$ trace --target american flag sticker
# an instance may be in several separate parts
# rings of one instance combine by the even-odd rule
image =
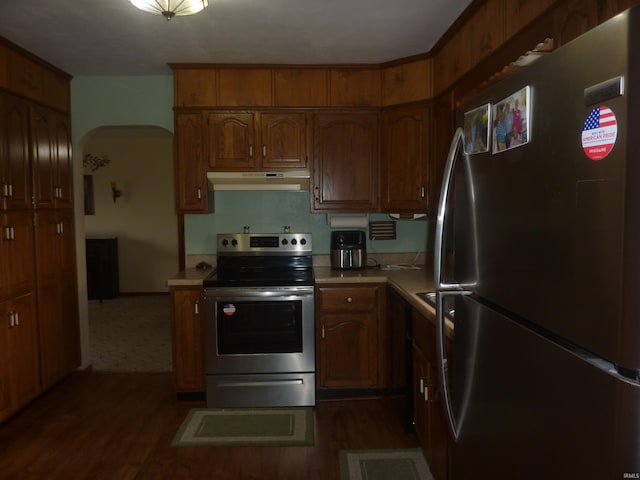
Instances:
[[[589,159],[596,161],[603,159],[610,153],[614,146],[616,141],[618,129],[617,121],[615,115],[611,109],[605,106],[599,106],[591,111],[584,124],[582,134],[582,146],[585,153]]]
[[[223,307],[223,313],[227,316],[231,316],[235,314],[236,312],[236,308],[234,304],[224,304]]]

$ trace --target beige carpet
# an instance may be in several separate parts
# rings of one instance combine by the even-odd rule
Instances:
[[[110,372],[170,372],[172,368],[170,322],[170,295],[120,296],[116,298],[102,301],[94,300],[89,301],[89,330],[92,367],[95,371]]]

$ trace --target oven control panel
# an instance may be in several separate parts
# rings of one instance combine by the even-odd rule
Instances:
[[[272,253],[276,252],[296,254],[312,254],[312,233],[292,233],[270,234],[234,233],[236,234],[217,234],[217,254],[234,253]]]

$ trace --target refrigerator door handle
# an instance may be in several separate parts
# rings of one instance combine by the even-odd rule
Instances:
[[[444,311],[444,298],[448,296],[458,295],[468,295],[472,293],[467,291],[453,292],[444,292],[438,291],[436,297],[436,319],[437,333],[436,344],[437,348],[438,374],[441,386],[440,391],[442,398],[448,427],[454,442],[458,440],[462,418],[457,419],[453,410],[449,380],[448,369],[448,360],[445,347],[446,335],[446,317]]]
[[[463,146],[464,135],[462,129],[458,128],[453,137],[446,162],[444,172],[437,215],[434,251],[434,281],[436,289],[461,289],[460,285],[456,283],[447,283],[443,280],[442,275],[444,256],[444,222],[449,200],[449,195],[458,149]]]

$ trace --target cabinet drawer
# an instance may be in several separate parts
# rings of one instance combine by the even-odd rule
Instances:
[[[346,287],[348,288],[339,287],[319,288],[317,298],[318,305],[320,310],[358,311],[365,311],[376,310],[378,303],[378,296],[379,288],[373,287]]]

